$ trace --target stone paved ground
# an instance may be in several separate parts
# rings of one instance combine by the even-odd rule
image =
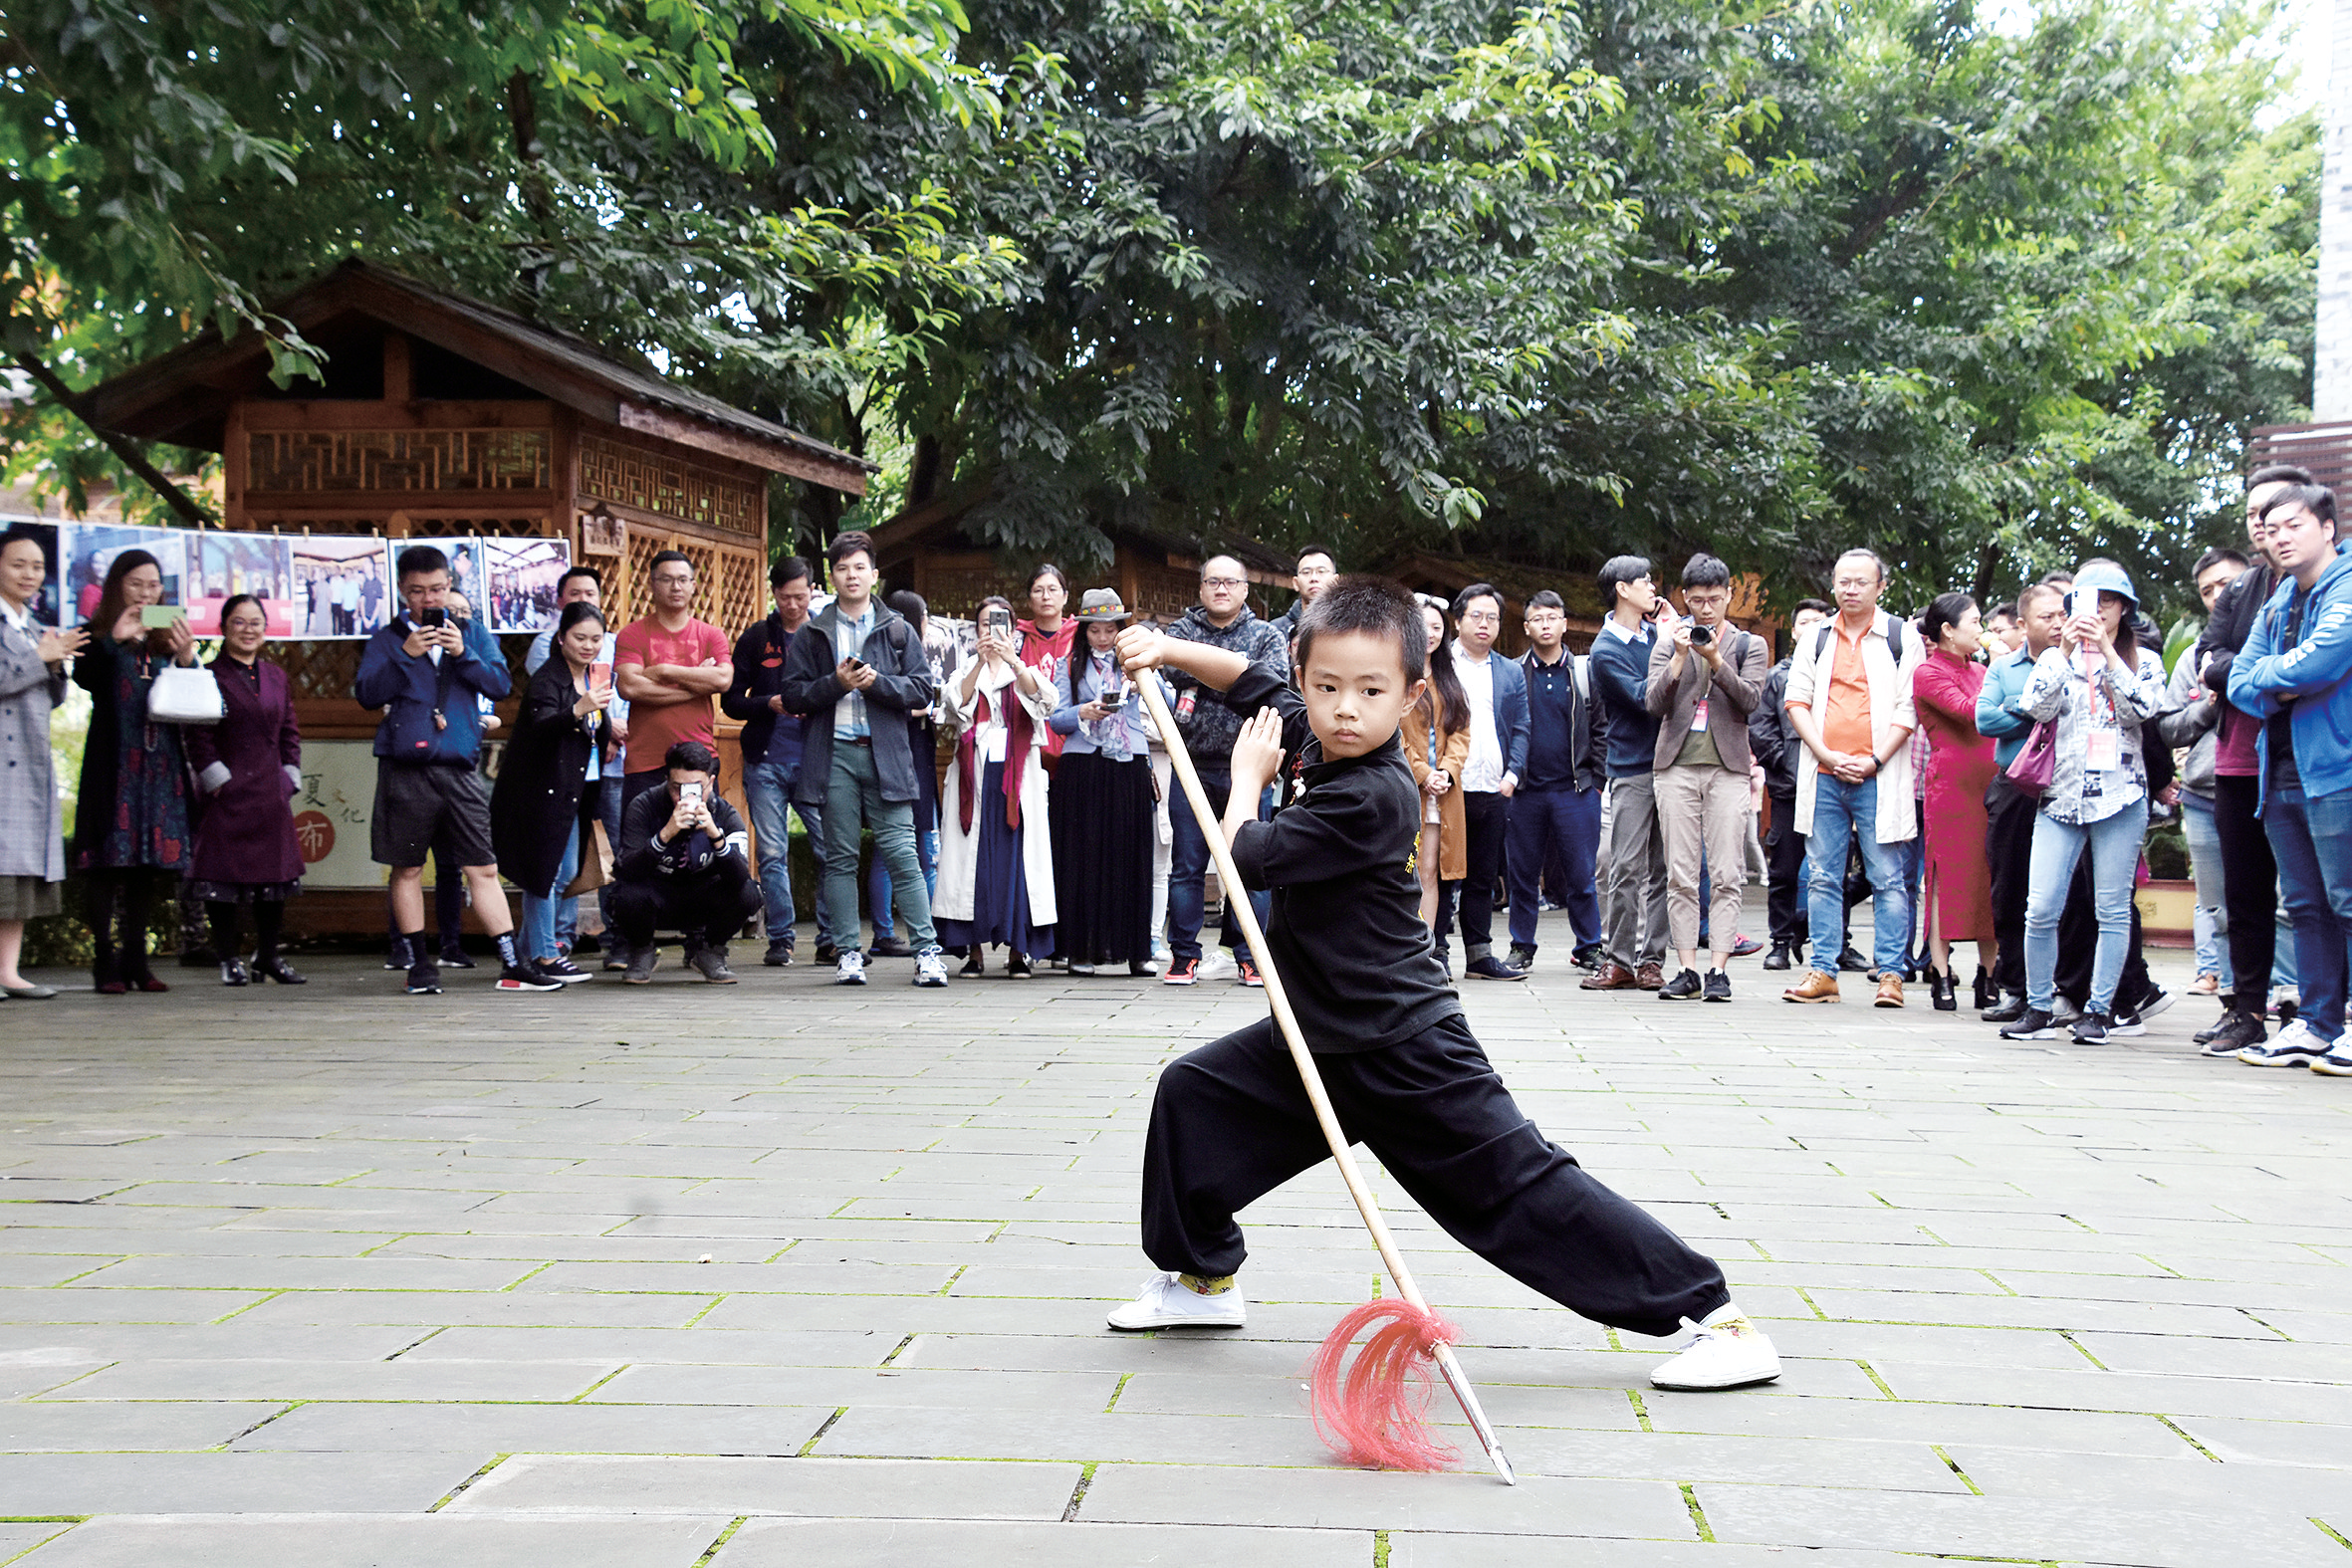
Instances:
[[[2198,1060],[2186,1040],[2212,1004],[2183,1003],[2144,1039],[2099,1049],[2005,1046],[1970,1015],[1783,1007],[1750,960],[1730,1008],[1580,994],[1562,969],[1468,996],[1475,1024],[1535,1119],[1720,1257],[1788,1360],[1776,1389],[1679,1397],[1645,1387],[1657,1351],[1571,1318],[1463,1254],[1401,1203],[1391,1211],[1525,1476],[1374,1474],[1333,1467],[1302,1415],[1298,1370],[1312,1341],[1375,1286],[1374,1258],[1327,1167],[1254,1212],[1248,1331],[1113,1338],[1099,1314],[1145,1275],[1131,1220],[1143,1122],[1156,1067],[1264,1005],[1228,984],[1181,992],[1121,980],[965,983],[838,992],[806,967],[711,989],[666,969],[653,989],[502,999],[477,972],[440,1001],[409,1002],[377,968],[323,960],[310,989],[6,1006],[0,1026],[0,1558],[48,1568],[440,1565],[677,1568],[1019,1562],[1030,1568],[1167,1562],[1455,1568],[1583,1563],[1681,1568],[1867,1567],[1916,1558],[2352,1567],[2352,1084]]]

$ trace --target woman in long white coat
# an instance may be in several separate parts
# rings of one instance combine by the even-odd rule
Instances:
[[[1021,660],[1010,603],[993,595],[979,606],[977,658],[941,689],[939,723],[955,737],[955,753],[942,792],[938,881],[932,907],[942,945],[968,949],[963,978],[985,973],[984,947],[1009,947],[1008,979],[1032,976],[1031,956],[1052,952],[1057,912],[1044,755],[1055,697],[1054,687]]]

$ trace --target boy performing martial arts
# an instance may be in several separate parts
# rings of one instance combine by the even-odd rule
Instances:
[[[1400,720],[1420,691],[1426,666],[1426,626],[1413,596],[1385,578],[1340,577],[1304,609],[1296,633],[1297,692],[1270,665],[1135,626],[1117,644],[1128,670],[1174,667],[1223,692],[1229,706],[1256,713],[1235,743],[1224,834],[1247,887],[1272,889],[1271,950],[1341,1124],[1452,1236],[1508,1273],[1585,1317],[1635,1333],[1661,1338],[1693,1325],[1696,1341],[1650,1375],[1658,1388],[1709,1391],[1768,1382],[1780,1371],[1772,1345],[1733,1305],[1722,1270],[1639,1208],[1598,1183],[1522,1114],[1472,1033],[1418,912],[1417,846],[1422,800],[1397,739]],[[1235,1276],[1247,1252],[1235,1213],[1330,1155],[1277,1024],[1270,1017],[1179,1058],[1158,1082],[1143,1163],[1143,1248],[1164,1273],[1107,1318],[1113,1329],[1243,1325],[1247,1306]],[[1281,777],[1286,786],[1273,819],[1256,819],[1260,790]]]

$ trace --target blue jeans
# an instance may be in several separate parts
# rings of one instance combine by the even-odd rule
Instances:
[[[2036,815],[2032,842],[2024,936],[2028,1007],[2046,1012],[2052,1009],[2059,926],[2078,862],[2087,844],[2098,933],[2086,1011],[2112,1016],[2114,994],[2128,955],[2135,875],[2148,822],[2148,804],[2144,795],[2123,810],[2092,824],[2059,823],[2044,812]]]
[[[607,771],[604,778],[587,786],[595,792],[597,817],[605,828],[607,844],[617,853],[619,834],[621,785],[618,775]],[[554,938],[559,947],[568,951],[577,944],[579,899],[575,897],[558,901],[554,917]],[[597,907],[607,934],[613,930],[608,901],[610,887],[609,883],[596,891]]]
[[[568,904],[577,909],[577,899],[562,899],[557,897],[578,873],[581,854],[581,834],[577,826],[569,838],[554,882],[545,897],[525,892],[522,898],[521,953],[526,959],[552,961],[559,956],[557,925],[559,907]]]
[[[867,879],[868,900],[872,913],[874,939],[878,942],[890,939],[895,931],[892,916],[892,883],[888,864],[877,855],[870,863]],[[918,828],[915,833],[915,846],[927,893],[935,902],[936,892],[938,837],[937,828]]]
[[[2293,920],[2300,1001],[2299,1018],[2320,1038],[2332,1044],[2344,1035],[2348,964],[2347,938],[2352,936],[2352,790],[2311,798],[2300,787],[2272,787],[2262,803],[2262,821],[2279,868],[2281,897]]]
[[[1853,784],[1824,774],[1818,778],[1806,861],[1808,928],[1814,933],[1835,933],[1845,929],[1844,879],[1850,848],[1857,839],[1873,896],[1874,972],[1881,974],[1904,971],[1910,932],[1910,901],[1903,879],[1907,856],[1907,843],[1881,843],[1877,838],[1877,778]],[[1837,955],[1835,943],[1825,939],[1814,941],[1809,961],[1814,971],[1835,978]]]
[[[1199,941],[1205,906],[1205,873],[1212,856],[1188,802],[1176,796],[1170,802],[1172,848],[1168,903],[1169,945],[1174,958],[1198,960],[1203,952]],[[1231,790],[1229,774],[1200,769],[1199,776],[1213,812],[1222,817]],[[1231,914],[1232,900],[1241,889],[1225,889],[1227,908],[1222,927],[1223,945],[1237,951],[1243,946],[1239,928]],[[1248,895],[1262,927],[1270,917],[1271,893],[1262,891]],[[1258,814],[1262,820],[1271,809],[1273,793],[1270,785],[1261,798]]]
[[[2212,802],[2184,788],[2180,797],[2184,836],[2188,847],[2195,892],[2193,923],[2196,973],[2217,975],[2220,993],[2227,995],[2234,991],[2232,965],[2225,936],[2227,924],[2219,831],[2215,823]]]
[[[763,899],[766,935],[771,943],[795,941],[797,918],[790,868],[788,807],[798,811],[813,846],[822,854],[824,842],[822,807],[790,805],[800,770],[766,762],[745,764],[742,784],[759,854],[757,869]],[[822,876],[815,901],[821,943],[835,940],[828,914],[829,899]]]
[[[1603,936],[1594,874],[1601,821],[1601,790],[1566,787],[1519,790],[1510,800],[1506,832],[1508,877],[1511,897],[1510,936],[1513,947],[1534,951],[1539,903],[1539,877],[1555,856],[1565,864],[1565,901],[1575,948],[1599,943]]]
[[[890,864],[897,887],[896,900],[906,919],[906,941],[919,953],[937,948],[928,895],[914,849],[913,802],[883,800],[872,749],[834,738],[824,809],[825,898],[834,923],[833,940],[843,953],[861,947],[858,914],[857,862],[863,829],[872,828],[876,857]]]

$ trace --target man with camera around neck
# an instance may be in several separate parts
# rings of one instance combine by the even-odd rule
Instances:
[[[655,933],[665,927],[682,931],[687,964],[711,984],[735,984],[726,953],[727,936],[762,908],[761,893],[748,864],[748,836],[739,815],[717,790],[718,758],[710,746],[685,740],[669,747],[662,760],[665,787],[641,791],[624,810],[611,903],[614,921],[632,953],[624,984],[648,984],[658,963]]]
[[[1662,609],[1649,666],[1645,707],[1660,723],[1653,755],[1653,790],[1667,860],[1670,937],[1681,969],[1659,989],[1660,1000],[1730,1002],[1727,961],[1737,931],[1745,874],[1751,755],[1747,720],[1757,704],[1768,669],[1764,642],[1725,621],[1732,595],[1729,565],[1710,554],[1693,556],[1681,574],[1690,620],[1681,621]],[[1711,868],[1710,967],[1703,981],[1695,966],[1700,921],[1699,892],[1703,868]]]
[[[904,618],[875,598],[878,575],[870,535],[851,530],[834,537],[828,553],[836,598],[795,635],[787,652],[780,710],[810,715],[793,798],[797,805],[822,809],[826,905],[834,924],[837,985],[867,984],[858,913],[858,853],[862,829],[872,827],[876,853],[889,867],[894,902],[915,955],[915,986],[936,989],[948,984],[915,843],[913,807],[920,794],[916,767],[931,768],[932,758],[915,758],[907,716],[930,706],[937,692],[922,640]]]
[[[449,559],[437,548],[416,545],[400,551],[397,565],[403,612],[368,639],[353,690],[361,705],[386,710],[372,746],[379,770],[370,823],[371,857],[389,868],[392,914],[409,958],[408,994],[439,995],[438,967],[423,937],[422,867],[439,834],[460,862],[483,927],[496,941],[501,963],[498,991],[560,991],[563,985],[523,963],[514,946],[512,919],[492,851],[488,793],[477,771],[482,733],[482,707],[511,691],[511,680],[495,642],[480,622],[451,616]]]

